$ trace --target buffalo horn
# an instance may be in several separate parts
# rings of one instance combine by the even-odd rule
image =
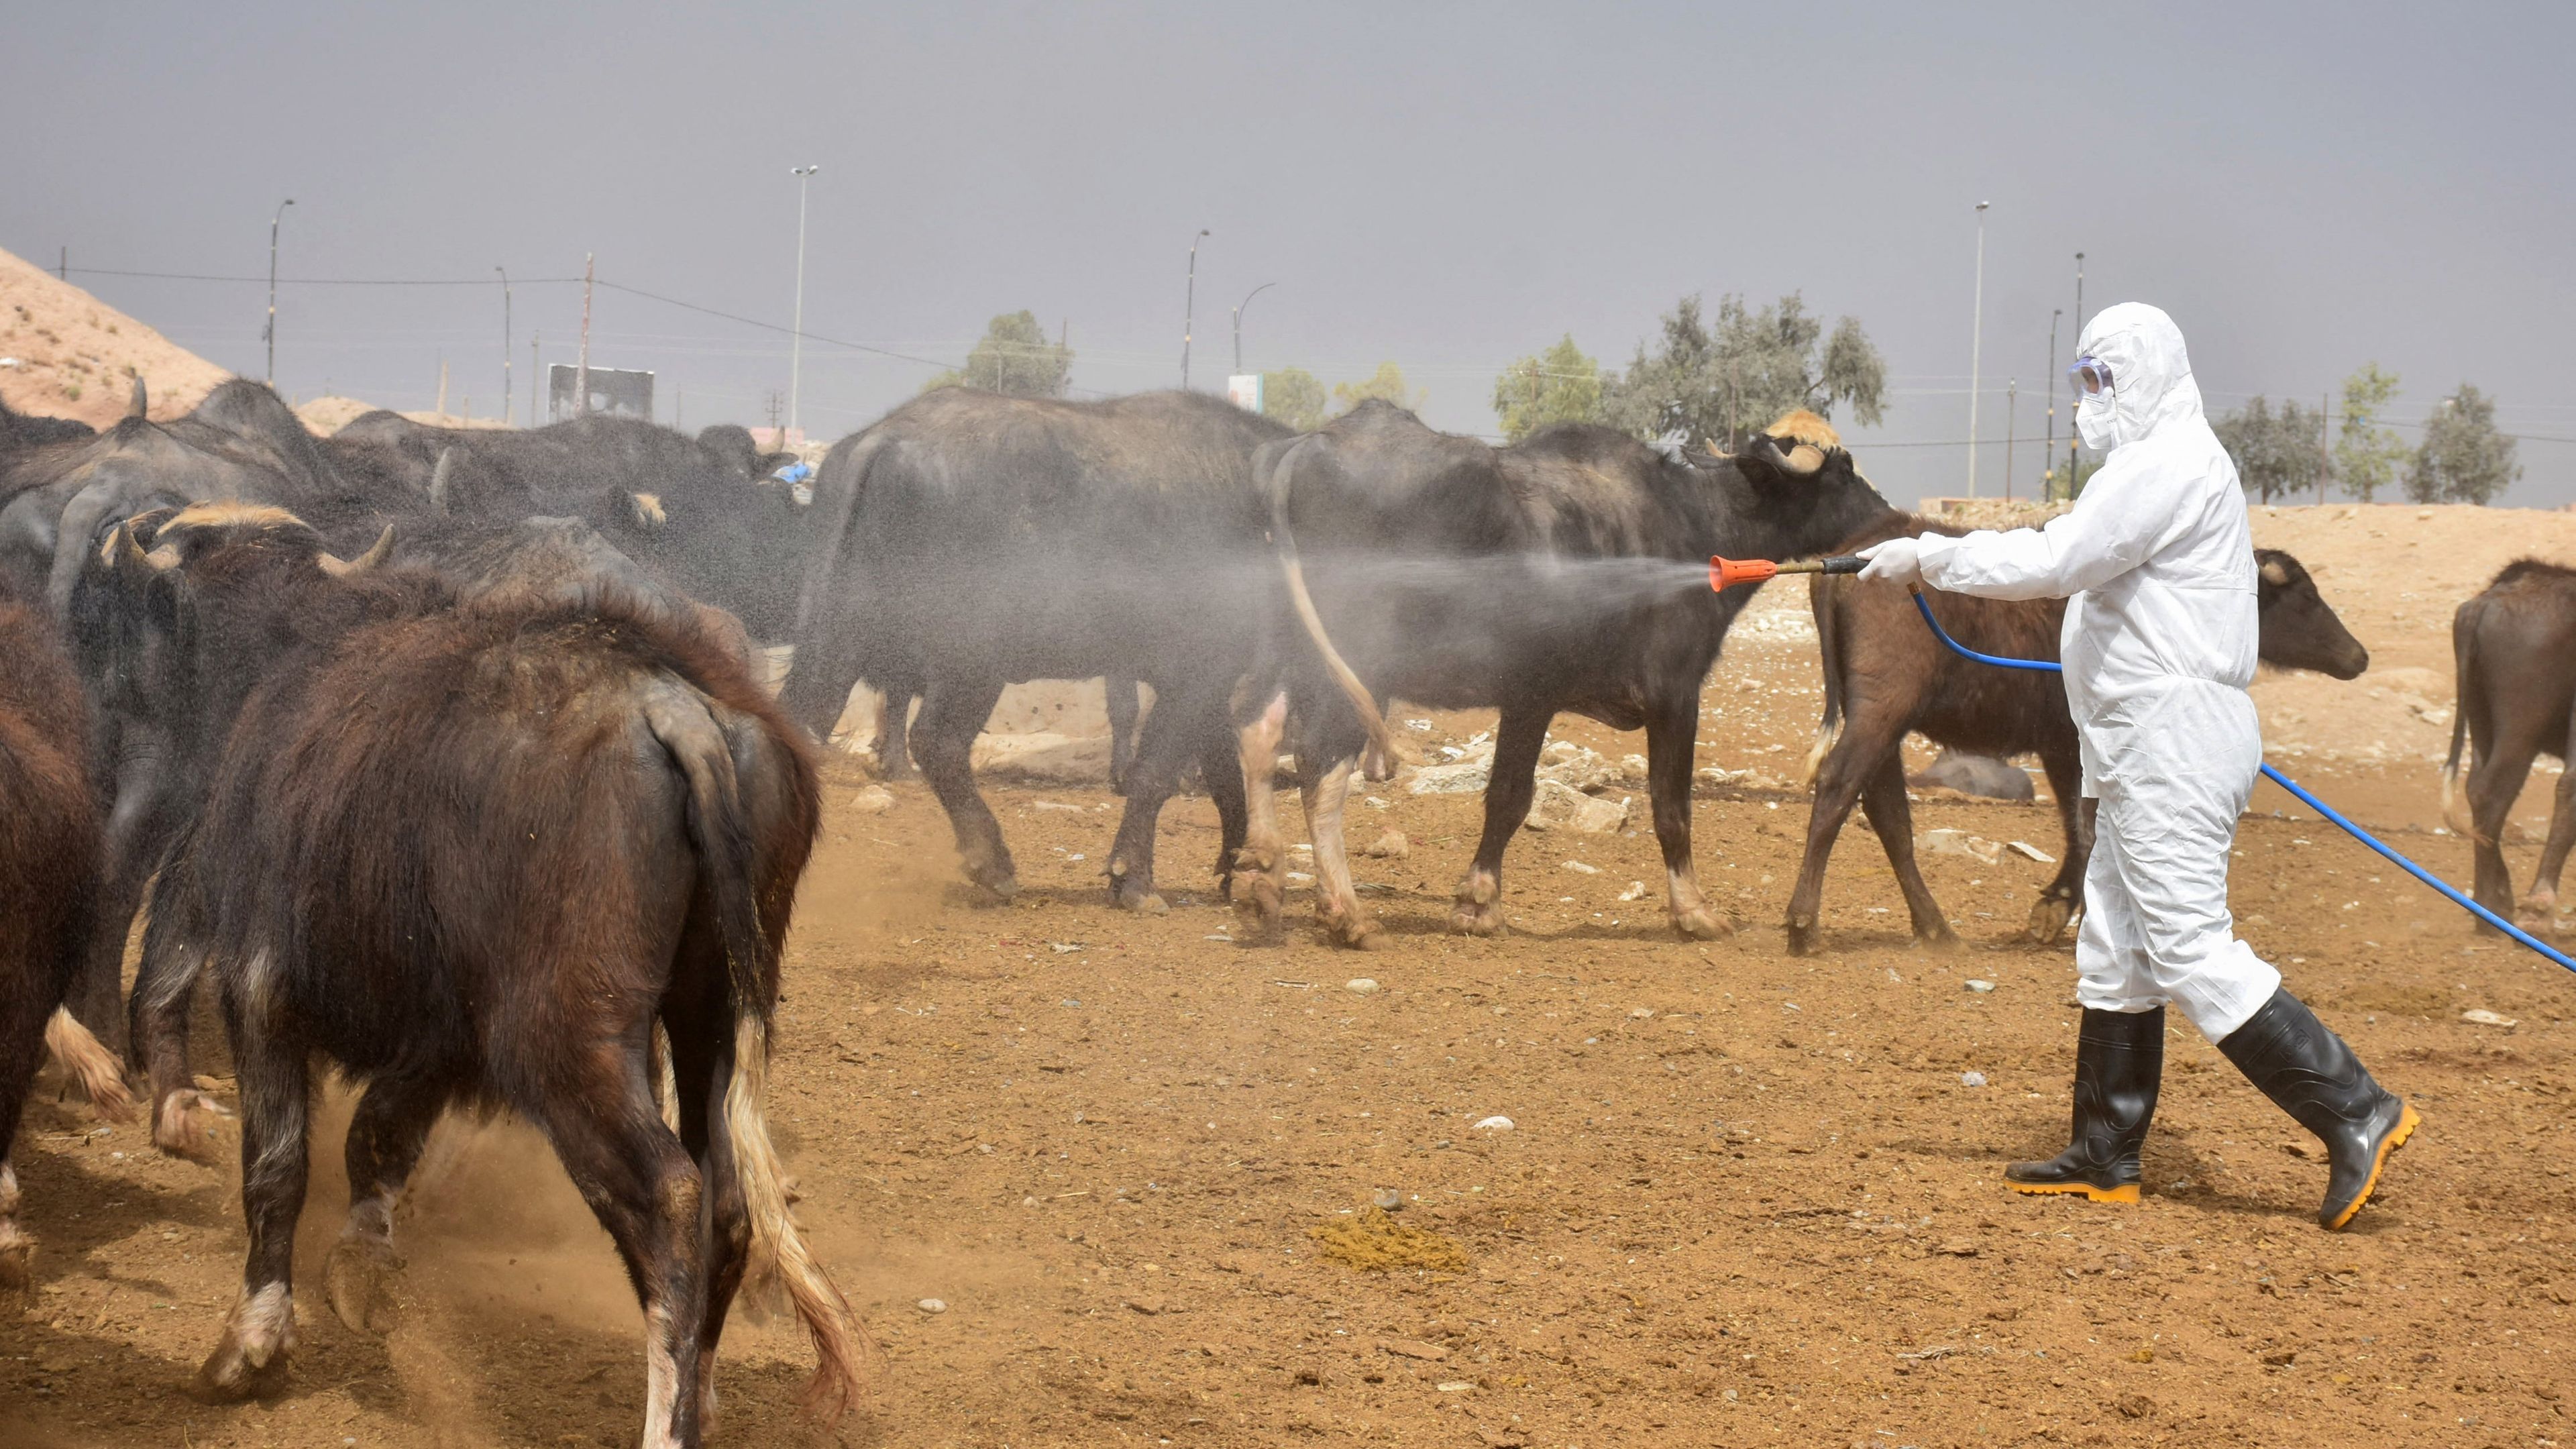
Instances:
[[[319,562],[324,571],[335,577],[345,578],[365,573],[383,563],[392,551],[394,540],[394,527],[388,523],[377,540],[364,554],[353,560],[345,561],[327,553],[320,555]]]

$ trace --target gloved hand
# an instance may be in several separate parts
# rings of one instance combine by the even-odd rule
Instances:
[[[1860,551],[1858,556],[1870,562],[1858,577],[1865,581],[1884,581],[1901,586],[1917,583],[1921,578],[1919,542],[1912,538],[1897,538],[1882,542]]]

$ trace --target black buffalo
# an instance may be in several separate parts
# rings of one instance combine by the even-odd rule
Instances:
[[[816,481],[815,553],[783,704],[816,738],[825,738],[861,679],[886,693],[895,719],[908,696],[923,698],[909,750],[951,820],[969,879],[998,896],[1016,891],[1015,864],[970,771],[970,750],[1007,682],[1109,675],[1150,683],[1156,695],[1127,777],[1127,806],[1105,868],[1117,903],[1159,910],[1153,867],[1154,825],[1184,763],[1199,761],[1223,820],[1224,852],[1242,841],[1243,814],[1226,700],[1251,657],[1273,593],[1260,568],[1265,513],[1252,480],[1252,453],[1288,430],[1212,396],[1159,392],[1094,403],[1025,398],[954,388],[923,395],[831,450]]]
[[[2500,915],[2513,916],[2516,900],[2501,845],[2510,812],[2538,755],[2576,761],[2576,736],[2571,736],[2571,703],[2576,703],[2576,569],[2525,558],[2507,565],[2485,590],[2457,607],[2453,624],[2457,701],[2443,787],[2444,814],[2450,815],[2466,743],[2475,749],[2466,785],[2469,820],[2455,823],[2471,836],[2475,852],[2474,898]],[[2561,775],[2555,794],[2552,822],[2529,893],[2522,900],[2517,925],[2542,934],[2555,930],[2556,890],[2572,843],[2576,845],[2576,768]]]
[[[1334,940],[1366,947],[1378,934],[1351,885],[1340,816],[1355,756],[1391,754],[1379,702],[1393,695],[1436,708],[1500,707],[1481,843],[1456,897],[1452,926],[1479,935],[1502,930],[1501,857],[1532,806],[1535,768],[1552,719],[1567,710],[1646,734],[1654,825],[1667,869],[1669,921],[1685,937],[1715,937],[1731,929],[1700,893],[1691,856],[1690,802],[1701,689],[1748,591],[1711,592],[1708,557],[1780,558],[1817,551],[1888,510],[1822,419],[1802,411],[1781,420],[1734,458],[1682,457],[1596,425],[1560,425],[1505,449],[1431,430],[1404,409],[1370,402],[1315,433],[1265,449],[1257,464],[1267,487],[1283,574],[1307,637],[1287,635],[1245,699],[1242,756],[1252,824],[1236,895],[1266,934],[1277,925],[1283,858],[1269,789],[1270,761],[1289,723],[1315,855],[1319,916]]]
[[[167,1009],[201,967],[217,982],[241,1084],[243,1192],[250,1244],[243,1290],[197,1383],[213,1399],[275,1392],[291,1349],[293,1234],[303,1200],[313,1073],[326,1065],[363,1088],[345,1145],[352,1208],[326,1277],[334,1310],[364,1332],[391,1256],[391,1211],[437,1117],[450,1106],[505,1105],[538,1124],[620,1251],[647,1322],[645,1444],[697,1443],[727,1308],[751,1262],[776,1270],[821,1358],[814,1391],[845,1399],[862,1345],[845,1303],[796,1234],[761,1108],[781,942],[819,819],[819,786],[807,747],[732,653],[686,627],[607,597],[572,606],[517,597],[466,604],[432,574],[338,561],[293,517],[267,508],[200,504],[159,522],[146,543],[120,528],[87,576],[159,693],[188,703],[177,749],[212,772],[208,801],[155,881],[137,996],[136,1034],[160,1060],[185,1023]],[[668,1039],[674,1128],[655,1099],[652,1040]]]
[[[1788,950],[1797,955],[1815,949],[1826,861],[1853,806],[1860,803],[1895,872],[1917,941],[1946,944],[1956,937],[1918,869],[1900,745],[1910,731],[1952,749],[1999,757],[2036,753],[2049,779],[2065,837],[2059,869],[2030,912],[2028,935],[2040,943],[2056,940],[2077,911],[2092,841],[2091,814],[2081,806],[2081,770],[2075,728],[2059,674],[1982,665],[1954,654],[1931,634],[1906,590],[1846,577],[1818,576],[1810,593],[1824,675],[1824,717],[1808,763],[1816,784],[1802,865],[1787,911]],[[2368,654],[2321,596],[2306,568],[2285,551],[2257,549],[2259,658],[2277,667],[2312,670],[2351,679],[2367,668]],[[2002,600],[1928,592],[1941,625],[1966,647],[2000,657],[2057,660],[2066,600]],[[1899,514],[1841,541],[1836,552],[1849,553],[1893,537],[1967,530]]]

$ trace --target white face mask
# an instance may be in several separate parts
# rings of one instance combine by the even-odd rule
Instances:
[[[2109,451],[2117,442],[2115,426],[2116,409],[2114,392],[2084,396],[2077,409],[2076,423],[2084,445],[2099,451]]]

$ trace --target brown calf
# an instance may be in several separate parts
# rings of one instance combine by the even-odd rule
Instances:
[[[2515,914],[2513,887],[2501,847],[2508,816],[2539,754],[2571,759],[2571,704],[2576,704],[2576,570],[2527,558],[2507,565],[2485,591],[2458,606],[2454,621],[2457,706],[2442,792],[2448,817],[2459,775],[2464,741],[2475,746],[2467,786],[2470,820],[2459,824],[2475,845],[2475,899],[2500,915]],[[2576,844],[2576,770],[2568,770],[2557,784],[2551,829],[2516,924],[2544,935],[2554,930],[2557,887],[2571,844]]]
[[[364,1088],[345,1146],[352,1209],[326,1278],[334,1311],[364,1332],[391,1259],[390,1212],[436,1118],[452,1104],[506,1105],[538,1124],[621,1253],[647,1319],[645,1444],[696,1444],[707,1427],[717,1339],[749,1265],[776,1269],[822,1360],[810,1394],[835,1408],[853,1391],[862,1343],[842,1296],[805,1250],[789,1216],[762,1106],[780,943],[817,824],[818,784],[806,746],[732,654],[654,610],[518,600],[462,604],[430,576],[342,564],[299,521],[275,511],[209,505],[180,511],[143,543],[120,531],[101,560],[116,600],[167,630],[160,654],[205,720],[185,749],[212,749],[210,796],[154,885],[135,1020],[165,1094],[190,979],[200,962],[217,980],[242,1090],[243,1194],[251,1241],[243,1291],[197,1381],[211,1399],[269,1393],[281,1385],[292,1340],[291,1253],[307,1172],[308,1101],[317,1060]],[[651,1041],[667,1034],[678,1130],[656,1108]]]
[[[1918,942],[1946,945],[1956,937],[1915,863],[1910,812],[1899,746],[1909,731],[1956,750],[2000,757],[2039,754],[2065,831],[2061,866],[2031,910],[2027,934],[2038,943],[2055,942],[2078,909],[2093,836],[2090,812],[2080,807],[2081,771],[2074,727],[2060,674],[1983,665],[1951,653],[1930,633],[1906,591],[1844,577],[1818,576],[1810,592],[1824,673],[1825,717],[1808,763],[1816,781],[1805,854],[1788,910],[1788,948],[1793,955],[1814,950],[1826,860],[1855,802],[1862,804],[1897,876]],[[2320,596],[2308,571],[2288,553],[2256,549],[2260,657],[2265,663],[2352,678],[2367,667],[2368,655]],[[2064,600],[2006,601],[1935,592],[1928,596],[1944,629],[1968,648],[2002,657],[2057,660]],[[1846,540],[1836,552],[1848,553],[1891,537],[1966,530],[1898,515]]]

